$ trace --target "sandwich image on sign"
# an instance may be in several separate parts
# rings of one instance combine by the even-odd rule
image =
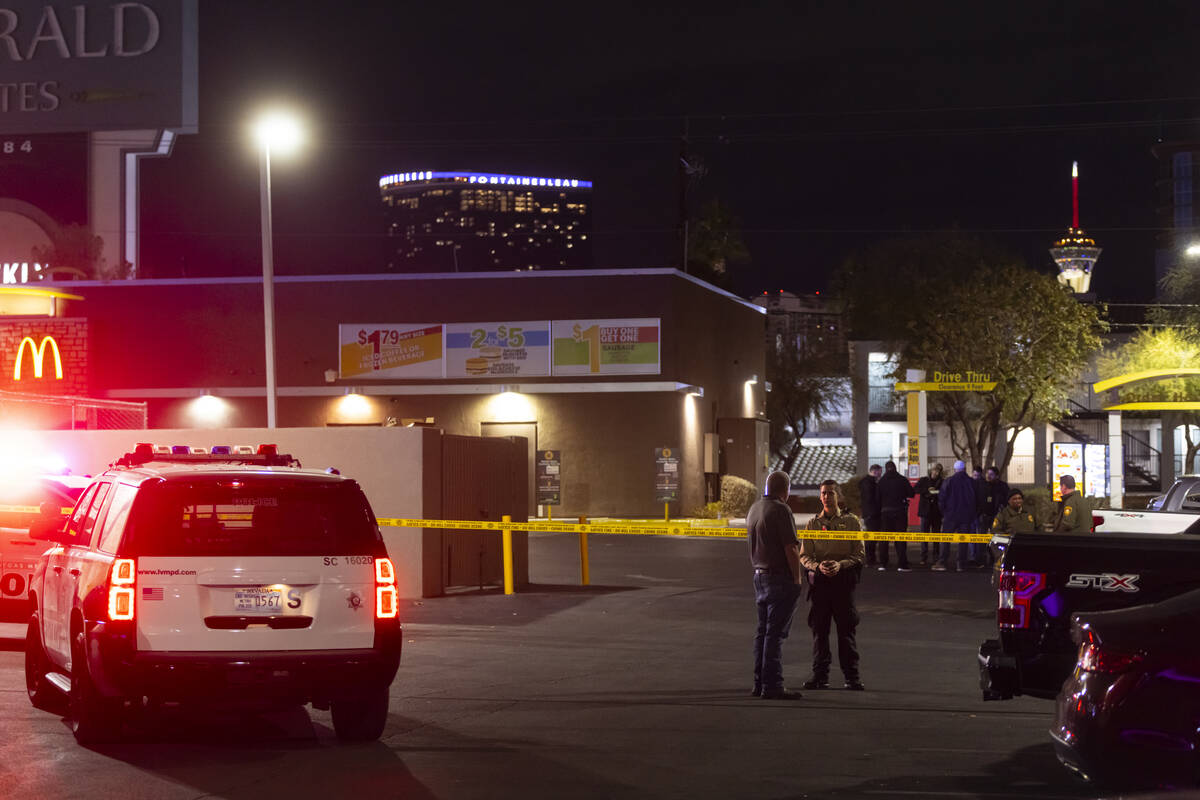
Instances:
[[[475,375],[484,375],[488,374],[490,361],[488,358],[478,357],[472,357],[465,360],[465,369],[468,374]]]
[[[483,359],[494,360],[499,360],[502,356],[502,349],[497,346],[484,346],[479,349],[479,354]]]

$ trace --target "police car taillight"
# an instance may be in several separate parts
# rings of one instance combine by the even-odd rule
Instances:
[[[109,581],[108,612],[110,620],[134,620],[134,600],[136,577],[136,562],[132,559],[116,559],[111,566]]]
[[[389,558],[375,558],[376,594],[376,617],[382,619],[396,618],[398,612],[398,595],[395,583],[395,575],[393,565]]]

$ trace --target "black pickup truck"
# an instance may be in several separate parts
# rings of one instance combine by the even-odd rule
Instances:
[[[1071,618],[1075,612],[1106,610],[1156,602],[1200,586],[1200,517],[1179,533],[1032,533],[993,537],[992,545],[997,556],[995,582],[998,593],[997,621],[1000,638],[985,640],[978,650],[981,689],[985,700],[1010,699],[1018,694],[1053,699],[1076,663],[1078,647],[1070,638]]]

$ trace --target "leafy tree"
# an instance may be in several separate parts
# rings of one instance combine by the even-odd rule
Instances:
[[[727,206],[714,199],[704,205],[699,218],[689,227],[688,242],[687,272],[724,288],[730,288],[730,270],[749,264],[750,255],[740,232],[740,221]]]
[[[106,261],[102,256],[103,242],[101,237],[93,235],[87,226],[70,224],[62,227],[49,247],[34,247],[32,255],[36,261],[49,265],[53,268],[86,277],[107,278],[104,272]]]
[[[796,347],[785,344],[769,349],[767,355],[767,378],[771,385],[771,391],[766,395],[767,415],[770,422],[770,445],[773,453],[783,460],[780,470],[790,472],[801,449],[801,439],[807,432],[810,421],[820,421],[833,415],[847,404],[850,398],[848,380],[843,374],[846,368],[840,368],[829,359],[803,357]]]
[[[1002,472],[1008,466],[1017,434],[1034,424],[1062,418],[1064,405],[1094,351],[1098,350],[1104,326],[1096,308],[1079,303],[1055,278],[1029,269],[991,245],[958,233],[885,242],[847,261],[834,280],[836,290],[844,305],[852,337],[880,339],[898,356],[897,379],[909,369],[925,370],[930,381],[936,372],[953,374],[984,373],[997,384],[993,391],[930,393],[930,407],[948,423],[954,456],[978,465],[997,463]],[[1002,459],[997,458],[1002,435],[1007,445]]]
[[[1128,342],[1105,353],[1098,359],[1098,372],[1101,379],[1148,370],[1200,366],[1200,335],[1195,327],[1182,327],[1145,328],[1138,331]],[[1121,402],[1172,401],[1200,400],[1200,378],[1174,378],[1136,383],[1119,389]],[[1175,419],[1183,425],[1186,450],[1184,465],[1191,465],[1200,449],[1200,412],[1179,412]],[[1174,316],[1183,310],[1175,309],[1168,312]]]

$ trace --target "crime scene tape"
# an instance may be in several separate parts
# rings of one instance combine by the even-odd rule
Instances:
[[[391,518],[377,518],[377,524],[388,527],[490,531],[524,531],[528,532],[671,536],[745,539],[747,529],[739,527],[718,528],[705,526],[693,527],[688,524],[642,524],[587,523],[479,521],[473,520],[434,520]],[[901,541],[910,542],[986,543],[991,541],[991,534],[926,533],[914,532],[825,531],[800,529],[796,532],[800,539],[825,540]]]
[[[33,514],[40,514],[40,506],[10,505],[0,504],[0,513]],[[74,509],[70,507],[60,508],[60,513],[65,516],[71,514]]]

